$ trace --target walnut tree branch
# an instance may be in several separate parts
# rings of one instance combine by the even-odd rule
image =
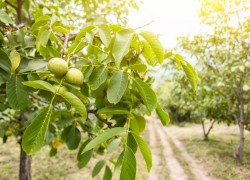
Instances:
[[[17,6],[14,5],[7,0],[3,1],[10,6],[15,9],[17,9]]]
[[[98,119],[104,123],[109,127],[107,128],[112,128],[112,123],[107,121],[107,120],[103,118],[98,114],[96,110],[87,110],[88,113],[90,113],[94,114],[97,118]]]

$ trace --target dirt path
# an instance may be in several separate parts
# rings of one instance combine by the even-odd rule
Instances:
[[[173,133],[166,128],[164,129],[166,133],[172,140],[175,144],[176,146],[180,151],[182,155],[187,161],[188,162],[193,173],[196,177],[197,179],[206,180],[212,180],[213,178],[209,176],[207,171],[200,165],[196,159],[191,156],[190,155],[186,150],[186,149],[181,142],[177,139]]]
[[[149,122],[149,126],[148,126],[150,130],[148,131],[150,132],[155,131],[153,130],[154,128],[159,136],[161,145],[162,145],[163,151],[165,155],[165,157],[164,157],[167,164],[168,168],[170,172],[170,178],[174,180],[184,180],[188,179],[183,169],[175,157],[169,143],[165,137],[164,131],[162,127],[159,126],[156,122],[157,120],[152,118],[148,118]],[[155,154],[155,153],[152,149],[152,153]],[[151,137],[151,132],[150,134]],[[158,141],[157,143],[159,143]]]
[[[189,179],[180,163],[179,162],[176,158],[170,145],[166,137],[167,136],[172,139],[172,140],[181,153],[183,158],[187,161],[191,170],[196,177],[197,180],[213,180],[213,178],[208,175],[208,174],[197,161],[196,159],[191,156],[190,155],[180,141],[175,137],[174,133],[165,128],[160,124],[158,119],[150,118],[152,117],[147,117],[148,122],[148,126],[150,138],[149,138],[151,150],[152,150],[153,158],[153,167],[150,174],[148,179],[158,180],[159,179],[155,168],[161,161],[161,157],[157,156],[157,143],[161,143],[162,150],[164,154],[164,158],[169,170],[169,173],[171,180],[187,180]],[[155,132],[159,137],[160,142],[157,142]]]
[[[157,151],[158,151],[157,146],[157,142],[154,129],[150,127],[152,127],[152,126],[150,123],[149,125],[148,128],[149,126],[148,132],[149,130],[149,142],[150,142],[149,144],[151,148],[151,151],[155,153],[152,153],[153,165],[151,170],[149,174],[148,180],[157,180],[159,179],[157,173],[157,167],[159,166],[160,162],[160,158]]]

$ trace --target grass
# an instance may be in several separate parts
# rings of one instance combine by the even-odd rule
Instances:
[[[203,164],[207,167],[209,172],[216,178],[223,180],[232,180],[230,179],[239,180],[245,180],[250,179],[250,136],[249,132],[246,132],[246,136],[244,158],[244,166],[237,166],[233,155],[237,147],[238,141],[238,127],[236,126],[227,127],[226,125],[220,124],[221,125],[215,124],[214,128],[210,134],[210,138],[208,142],[203,141],[203,138],[201,126],[197,125],[189,125],[185,127],[180,127],[172,126],[169,128],[182,142],[186,147],[188,152],[197,158]]]
[[[91,177],[92,171],[93,168],[100,158],[104,158],[106,157],[96,155],[91,160],[88,165],[84,168],[79,170],[77,166],[77,162],[76,158],[77,154],[77,150],[69,151],[64,144],[59,147],[57,155],[54,157],[49,158],[49,152],[50,150],[47,146],[42,148],[39,152],[32,156],[32,179],[37,180],[42,180],[46,179],[55,180],[75,180],[98,179],[102,179],[104,172],[104,167],[98,176],[94,178]],[[19,145],[16,143],[14,138],[10,138],[5,145],[0,142],[0,180],[9,180],[18,179],[19,165]],[[148,175],[147,168],[139,149],[136,154],[137,162],[137,170],[136,179],[140,180],[147,179]],[[113,176],[112,180],[113,179],[119,179],[119,172]],[[114,166],[110,166],[111,168]]]
[[[206,169],[214,177],[221,180],[245,180],[250,179],[250,133],[246,131],[246,136],[244,160],[244,165],[240,167],[236,165],[233,155],[237,147],[238,141],[238,127],[234,126],[228,127],[222,124],[219,125],[215,124],[214,128],[211,132],[210,139],[208,142],[203,141],[202,129],[200,125],[186,125],[183,127],[172,126],[168,127],[168,131],[170,131],[180,139],[189,153],[193,155]],[[52,158],[48,156],[50,148],[45,147],[32,157],[32,175],[34,180],[46,179],[59,180],[63,179],[68,180],[75,180],[92,179],[91,176],[92,168],[101,156],[95,156],[85,168],[80,170],[77,167],[76,156],[78,151],[69,151],[64,145],[60,145],[57,156]],[[18,178],[19,156],[19,145],[15,143],[15,139],[9,139],[9,141],[5,144],[0,143],[0,180],[10,180]],[[158,143],[157,146],[156,153],[161,159],[160,164],[155,168],[160,180],[164,180],[169,179],[169,171],[164,156],[162,144]],[[139,149],[136,155],[137,157],[137,171],[136,180],[143,180],[148,178],[148,174],[145,163]],[[179,151],[170,139],[168,139],[176,156],[180,162],[189,178],[193,179],[188,166],[181,156]],[[149,139],[149,134],[147,130],[143,135],[144,138],[147,142]],[[102,179],[103,171],[95,179]],[[116,174],[113,179],[119,179],[119,174]],[[157,142],[160,142],[158,135],[155,133]]]

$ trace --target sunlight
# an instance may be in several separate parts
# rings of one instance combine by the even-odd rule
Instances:
[[[149,25],[141,29],[151,31],[159,35],[165,47],[169,48],[173,47],[176,43],[176,37],[181,35],[192,34],[199,32],[199,22],[197,14],[198,4],[191,0],[174,0],[176,1],[168,0],[153,0],[155,1],[149,0],[144,0],[144,3],[140,7],[139,11],[133,10],[130,11],[129,22],[129,26],[134,28],[142,26],[152,21],[154,21]]]

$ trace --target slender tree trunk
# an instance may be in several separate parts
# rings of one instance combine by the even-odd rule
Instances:
[[[244,142],[245,141],[244,130],[245,119],[244,114],[244,105],[243,94],[241,94],[240,99],[239,112],[240,110],[240,118],[239,127],[240,133],[239,140],[239,144],[236,154],[236,161],[238,165],[242,165],[243,159]]]
[[[206,133],[204,120],[201,121],[203,131],[204,139],[204,141],[208,141],[210,139],[208,138],[211,131],[215,122],[215,120],[212,121],[212,123],[209,128],[207,132]]]
[[[20,142],[20,159],[19,174],[19,180],[31,180],[31,156],[29,156],[24,152],[22,148],[21,143]]]

